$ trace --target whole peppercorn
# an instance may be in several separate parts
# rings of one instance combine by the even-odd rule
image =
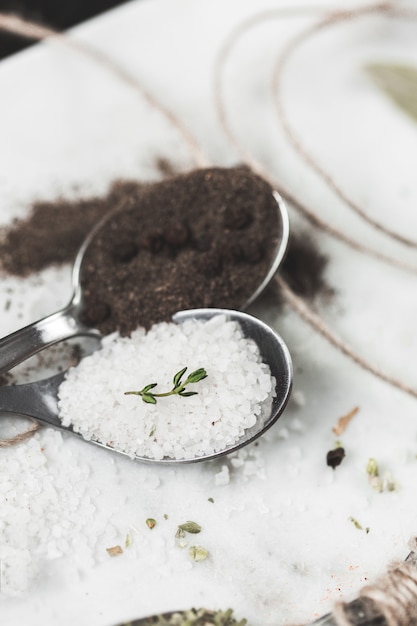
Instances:
[[[331,450],[327,453],[327,465],[331,467],[332,467],[333,470],[338,466],[340,465],[346,455],[343,447],[336,447],[335,449]]]

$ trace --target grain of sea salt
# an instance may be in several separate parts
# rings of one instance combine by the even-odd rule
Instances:
[[[101,529],[94,516],[95,507],[87,488],[90,471],[89,465],[80,459],[74,460],[70,449],[64,447],[61,433],[50,429],[45,429],[23,444],[3,450],[0,459],[0,560],[1,596],[18,596],[32,586],[40,576],[45,564],[72,553],[76,546],[81,544],[85,547],[82,556],[85,563],[91,558]],[[59,457],[61,464],[54,473],[49,470],[55,456]],[[68,483],[68,471],[72,479]]]
[[[224,449],[238,440],[246,430],[254,425],[258,417],[268,413],[275,387],[275,381],[268,366],[262,362],[258,347],[254,341],[245,337],[238,323],[220,314],[208,321],[190,320],[182,324],[162,323],[154,325],[147,333],[142,329],[135,330],[129,338],[113,335],[105,339],[102,349],[83,359],[77,367],[70,369],[59,391],[60,416],[64,425],[71,426],[85,438],[107,443],[129,455],[161,459],[165,457],[183,459],[207,455]],[[187,373],[203,367],[207,372],[207,378],[191,386],[197,395],[185,398],[176,395],[158,399],[156,405],[144,403],[138,395],[125,395],[124,391],[139,390],[148,384],[158,382],[154,392],[171,390],[173,375],[187,365]]]

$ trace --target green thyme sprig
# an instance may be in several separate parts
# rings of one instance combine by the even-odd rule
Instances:
[[[128,391],[123,393],[126,395],[139,395],[145,403],[154,404],[157,402],[156,397],[165,397],[173,395],[178,395],[184,397],[189,397],[197,394],[198,392],[185,390],[187,385],[199,382],[208,376],[205,368],[200,368],[190,373],[184,382],[182,379],[188,367],[185,367],[175,374],[173,378],[173,387],[170,391],[162,393],[157,393],[150,391],[157,386],[157,383],[153,383],[146,385],[141,391]]]

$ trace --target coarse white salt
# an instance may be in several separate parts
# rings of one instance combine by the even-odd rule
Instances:
[[[245,432],[264,416],[269,414],[275,388],[275,381],[268,366],[262,362],[258,347],[254,341],[245,337],[238,322],[230,320],[224,315],[218,315],[207,321],[189,320],[181,324],[163,323],[155,325],[146,333],[140,328],[128,338],[115,334],[105,339],[102,349],[83,359],[78,366],[70,369],[59,390],[59,409],[62,422],[66,427],[70,425],[85,438],[108,444],[132,457],[187,459],[209,455],[225,449],[239,440]],[[152,383],[158,383],[152,391],[159,393],[171,390],[173,386],[173,376],[187,365],[183,380],[194,370],[205,368],[208,377],[186,387],[186,391],[196,391],[196,395],[189,397],[173,396],[158,398],[156,404],[144,403],[139,395],[125,395],[125,391],[138,391]]]

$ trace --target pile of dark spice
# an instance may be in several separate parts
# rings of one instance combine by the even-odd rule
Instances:
[[[328,258],[319,249],[318,245],[308,232],[298,232],[296,233],[291,233],[289,244],[285,259],[280,271],[283,276],[293,291],[299,295],[311,301],[318,296],[324,297],[333,295],[334,291],[328,284],[325,278],[325,272],[328,262]]]
[[[244,167],[230,169],[216,168],[198,170],[154,184],[139,186],[121,199],[92,240],[82,264],[81,279],[85,296],[84,320],[105,334],[117,330],[124,336],[140,325],[149,328],[153,323],[169,320],[177,310],[204,307],[242,308],[266,274],[274,256],[280,234],[276,203],[269,185]]]
[[[311,302],[318,300],[326,302],[335,295],[335,289],[329,285],[325,275],[329,259],[320,249],[319,244],[309,232],[304,229],[296,231],[291,230],[287,251],[284,259],[278,271],[295,293],[305,299]],[[278,310],[282,308],[286,302],[277,283],[272,281],[260,297],[259,302],[262,306],[273,307]]]
[[[198,306],[206,306],[209,301],[215,306],[242,306],[259,281],[271,250],[264,247],[273,243],[278,233],[271,232],[268,220],[260,227],[254,207],[262,208],[263,201],[271,202],[269,186],[244,168],[235,168],[228,170],[214,169],[200,171],[148,185],[135,181],[115,181],[108,193],[100,197],[70,201],[61,198],[51,202],[35,202],[29,215],[0,230],[0,268],[4,273],[24,277],[53,265],[71,262],[86,235],[102,216],[109,212],[124,212],[139,207],[134,227],[140,229],[134,237],[126,231],[117,246],[118,230],[113,219],[113,230],[101,234],[107,239],[97,246],[107,245],[108,253],[102,248],[100,254],[106,257],[106,270],[110,270],[109,276],[97,280],[86,272],[84,278],[91,293],[88,299],[91,324],[114,330],[108,306],[122,285],[111,283],[121,277],[128,285],[119,305],[123,319],[128,315],[135,281],[146,273],[148,307],[168,296],[174,309],[185,308],[198,301]],[[308,232],[292,232],[287,254],[279,271],[297,294],[310,300],[333,293],[324,277],[328,259]],[[281,305],[279,292],[273,286],[264,298],[277,308]],[[134,282],[128,276],[130,265],[137,266],[147,258],[147,264],[141,264]],[[162,159],[164,175],[171,176],[175,170]],[[162,203],[157,213],[154,205],[154,195]],[[233,298],[224,298],[228,287]],[[104,290],[98,283],[103,280],[107,282]],[[223,297],[214,290],[223,288]],[[179,285],[179,271],[184,281]]]
[[[57,265],[73,261],[78,250],[89,231],[105,213],[111,210],[122,200],[138,190],[140,184],[136,182],[124,181],[116,181],[106,196],[73,200],[59,199],[50,202],[38,201],[33,204],[30,214],[24,219],[15,220],[9,227],[2,228],[0,232],[0,269],[5,273],[16,276],[25,277],[42,270],[52,265]]]
[[[24,220],[16,220],[10,228],[3,230],[0,242],[1,269],[8,274],[24,277],[41,270],[51,265],[64,263],[72,260],[86,235],[103,213],[103,202],[98,199],[73,201],[59,200],[55,202],[38,202],[33,205],[30,217]]]

